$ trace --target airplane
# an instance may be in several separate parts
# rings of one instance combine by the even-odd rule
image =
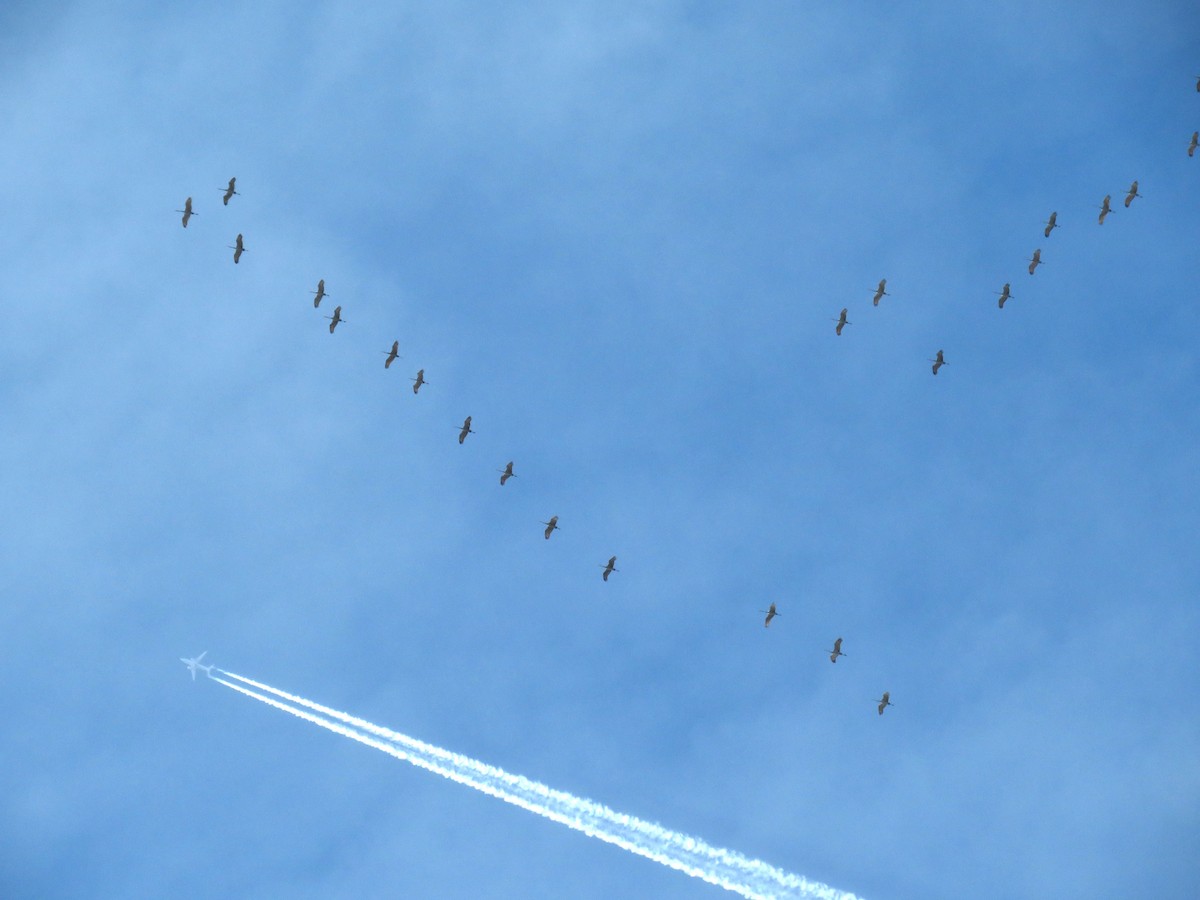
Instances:
[[[205,656],[207,652],[206,650],[196,657],[191,659],[179,658],[187,666],[191,673],[194,682],[197,670],[203,670],[211,679],[212,675],[213,664],[204,665],[200,662]]]
[[[846,656],[841,650],[842,638],[838,637],[835,642],[832,650],[830,653],[830,657],[831,663],[836,663],[836,659],[840,656]]]
[[[609,560],[607,564],[603,566],[604,570],[602,574],[602,578],[606,583],[611,572],[620,571],[615,569],[615,562],[617,557],[614,554]]]
[[[766,612],[766,618],[764,622],[764,627],[769,627],[771,620],[778,614],[775,603],[770,603],[769,610],[765,611],[760,610],[760,612]]]
[[[510,477],[516,477],[513,471],[514,461],[509,461],[504,470],[496,470],[501,473],[500,484],[502,487]]]

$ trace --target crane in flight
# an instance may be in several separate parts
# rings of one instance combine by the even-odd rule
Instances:
[[[603,581],[607,582],[610,574],[619,570],[615,570],[615,563],[617,558],[615,555],[610,557],[607,564],[601,564],[604,570],[602,576]]]
[[[231,197],[240,193],[235,190],[236,177],[232,177],[229,181],[228,185],[224,192],[223,200],[223,204],[227,206]]]
[[[475,433],[471,428],[472,416],[467,416],[464,421],[459,436],[458,441],[461,446],[463,444],[467,435]]]
[[[320,278],[316,292],[309,292],[315,294],[314,303],[314,308],[318,308],[321,301],[326,296],[324,279]]]
[[[1099,207],[1101,211],[1098,218],[1099,225],[1103,225],[1107,215],[1112,211],[1110,205],[1111,195],[1106,195],[1101,206]]]
[[[1034,251],[1033,256],[1029,259],[1030,264],[1028,268],[1029,274],[1033,275],[1038,265],[1041,264],[1041,249],[1039,248]]]
[[[842,308],[839,319],[833,320],[837,322],[836,329],[836,334],[840,336],[845,325],[853,324],[847,321],[848,308]]]
[[[325,318],[330,319],[329,332],[333,334],[338,324],[344,321],[341,316],[341,311],[342,307],[340,305],[335,307],[334,314],[331,316],[326,316]]]
[[[558,528],[558,516],[554,515],[547,521],[541,523],[547,526],[544,533],[544,538],[548,541],[553,531],[554,531]]]
[[[832,651],[830,651],[830,661],[835,664],[838,657],[847,655],[841,651],[842,639],[843,638],[839,637],[835,640]]]
[[[769,606],[769,609],[765,611],[759,610],[766,613],[766,617],[764,621],[764,627],[769,627],[773,618],[779,615],[776,608],[776,604],[772,602]]]
[[[1195,131],[1192,136],[1188,148],[1188,156],[1193,157],[1198,145],[1200,145],[1200,131]]]
[[[879,283],[873,298],[873,303],[876,307],[883,296],[891,296],[885,291],[887,280],[885,277]]]
[[[1005,302],[1011,298],[1010,287],[1010,283],[1005,283],[1002,292],[993,292],[999,294],[999,308],[1003,309]]]
[[[890,692],[885,691],[880,699],[877,701],[878,705],[878,714],[882,715],[886,707],[893,705],[890,701]]]
[[[235,250],[233,258],[236,265],[238,263],[242,254],[245,250],[243,242],[243,237],[241,233],[239,233],[236,238],[235,244],[228,247]]]
[[[1138,181],[1134,180],[1131,185],[1124,201],[1125,208],[1129,208],[1133,199],[1142,197],[1138,191]]]
[[[513,471],[514,462],[510,460],[503,470],[496,470],[501,473],[500,483],[502,487],[510,477],[516,477]]]
[[[1044,231],[1045,238],[1048,238],[1053,230],[1058,227],[1056,219],[1057,219],[1057,211],[1052,212],[1050,218],[1045,223],[1046,227]]]
[[[385,369],[390,368],[390,366],[395,359],[400,358],[398,354],[398,340],[394,341],[390,351],[379,351],[387,356],[385,362]]]
[[[174,211],[183,213],[182,220],[182,224],[184,228],[187,228],[190,217],[195,214],[192,208],[192,199],[190,196],[186,199],[184,209]]]
[[[424,369],[419,369],[416,377],[409,380],[413,380],[413,392],[415,396],[418,393],[421,386],[427,383],[424,379]]]
[[[933,375],[937,375],[941,366],[947,364],[944,359],[943,350],[939,349],[937,352],[935,359],[928,360],[933,363],[932,370]]]

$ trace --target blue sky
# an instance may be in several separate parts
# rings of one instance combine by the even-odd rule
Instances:
[[[527,4],[516,10],[469,2],[406,6],[223,4],[176,12],[143,4],[11,5],[0,16],[7,327],[0,329],[0,627],[9,675],[0,683],[0,894],[16,897],[710,897],[715,889],[188,677],[176,658],[206,649],[218,665],[869,898],[1196,896],[1200,798],[1198,402],[1199,162],[1185,153],[1200,116],[1194,4],[988,4]],[[347,320],[332,337],[321,314],[337,303]],[[823,653],[840,634],[848,657],[832,667]],[[385,372],[380,353],[398,338],[403,358]],[[197,215],[185,231],[175,210],[191,194]],[[236,268],[226,245],[241,231],[248,250]],[[596,566],[615,553],[620,571],[605,585]],[[501,489],[495,470],[512,458],[518,477]],[[331,298],[314,311],[309,293],[322,277]],[[830,320],[845,305],[853,324],[838,338]],[[1102,228],[1095,209],[1108,193],[1118,205]],[[942,347],[949,365],[934,379],[926,360]],[[774,600],[783,615],[766,631],[759,611]],[[468,413],[477,432],[459,447],[455,431]],[[242,193],[223,208],[219,194],[231,175]],[[886,689],[896,705],[880,718],[872,701]],[[430,383],[414,398],[408,379],[420,367]],[[1029,277],[1025,260],[1041,246],[1045,265]],[[546,542],[539,523],[553,514],[562,528]],[[1135,177],[1145,198],[1119,205]],[[892,296],[870,304],[882,276]]]

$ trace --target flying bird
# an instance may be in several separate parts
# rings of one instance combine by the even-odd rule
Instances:
[[[841,651],[842,640],[844,640],[840,637],[835,640],[835,642],[832,650],[830,653],[830,661],[835,664],[838,657],[847,655]]]
[[[325,291],[325,283],[323,279],[319,279],[317,291],[309,293],[315,293],[314,304],[314,308],[318,308],[322,299],[327,295]]]
[[[944,359],[943,352],[940,348],[936,353],[936,358],[929,360],[933,363],[932,370],[933,375],[937,375],[940,367],[947,364]]]
[[[1041,249],[1037,248],[1030,260],[1030,264],[1028,268],[1029,274],[1033,275],[1037,267],[1041,262]]]
[[[1002,292],[993,292],[999,294],[999,308],[1003,309],[1005,302],[1011,298],[1010,289],[1010,284],[1005,282]]]
[[[766,617],[764,621],[764,627],[769,627],[770,624],[773,618],[779,614],[777,611],[775,603],[771,603],[768,610],[765,611],[759,610],[766,613]]]
[[[1125,208],[1128,208],[1134,198],[1138,198],[1142,197],[1138,191],[1138,181],[1134,180],[1131,185],[1124,201]]]
[[[340,305],[335,307],[334,314],[331,316],[326,316],[325,318],[330,319],[329,331],[332,335],[340,322],[344,321],[341,317],[341,311],[342,307]]]
[[[620,571],[615,569],[615,562],[617,558],[614,554],[608,561],[607,564],[603,565],[604,570],[602,574],[602,578],[606,583],[611,572]]]
[[[894,704],[890,704],[890,692],[885,691],[879,701],[875,701],[878,703],[878,711],[879,715],[882,715],[886,707]]]
[[[1059,227],[1056,222],[1057,214],[1055,210],[1046,222],[1046,227],[1044,233],[1045,237],[1049,237],[1054,228]]]
[[[503,470],[498,470],[501,474],[500,483],[502,487],[510,477],[516,477],[513,471],[513,461],[509,461]]]
[[[1200,143],[1200,132],[1193,132],[1190,143],[1188,147],[1188,153],[1189,157],[1193,157],[1195,151]]]
[[[1197,92],[1200,92],[1200,76],[1197,76],[1197,83],[1196,88]]]
[[[467,435],[474,433],[471,428],[472,416],[466,416],[459,435],[458,441],[461,446],[464,442]]]
[[[558,515],[550,517],[549,521],[541,523],[547,526],[544,533],[545,540],[549,540],[551,533],[557,529]]]
[[[393,361],[398,358],[398,340],[394,341],[390,351],[379,351],[382,353],[386,354],[387,358],[385,361],[385,369],[389,368]]]
[[[234,249],[235,251],[233,258],[236,265],[239,261],[241,256],[244,251],[243,237],[241,233],[239,233],[236,238],[235,246],[230,246],[230,249]]]
[[[182,220],[182,224],[185,229],[188,225],[188,222],[191,216],[195,214],[192,208],[192,198],[188,197],[185,202],[185,206],[183,210],[176,210],[174,211],[183,213]]]
[[[413,393],[417,394],[421,386],[427,383],[424,379],[424,369],[419,369],[416,378],[409,379],[414,382],[413,387]]]
[[[873,303],[876,307],[883,296],[889,296],[885,289],[887,281],[886,277],[885,279],[881,279],[879,283],[873,299]]]
[[[238,193],[235,189],[236,177],[230,179],[227,187],[225,190],[223,198],[223,204],[227,206],[230,198]]]
[[[837,321],[836,329],[836,333],[839,337],[842,332],[844,325],[853,324],[847,321],[848,308],[843,308],[838,319],[832,321]]]
[[[1110,203],[1111,195],[1106,195],[1100,208],[1101,211],[1098,220],[1099,224],[1103,226],[1105,218],[1111,211]]]

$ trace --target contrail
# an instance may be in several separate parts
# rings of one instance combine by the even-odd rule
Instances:
[[[814,882],[729,850],[713,847],[698,839],[613,810],[607,807],[415,739],[236,674],[217,669],[221,674],[275,696],[271,697],[213,675],[213,680],[283,711],[460,783],[695,877],[750,898],[794,897],[821,900],[858,900],[854,895]]]

